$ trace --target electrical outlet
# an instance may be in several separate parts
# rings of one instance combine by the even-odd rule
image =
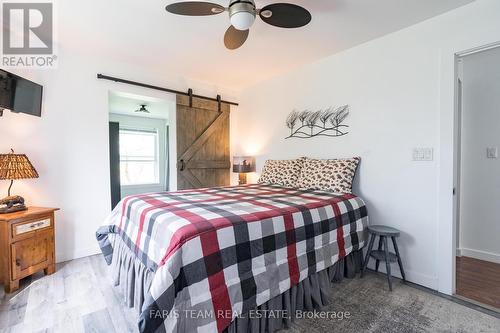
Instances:
[[[498,158],[498,151],[497,147],[488,147],[487,150],[487,158],[494,159]]]
[[[414,148],[413,151],[413,161],[433,161],[433,148]]]

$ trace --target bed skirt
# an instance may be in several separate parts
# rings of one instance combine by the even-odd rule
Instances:
[[[270,316],[260,318],[249,318],[249,316],[243,316],[233,321],[225,331],[227,333],[271,333],[281,329],[289,328],[291,323],[294,319],[294,314],[298,311],[306,311],[317,310],[329,304],[332,297],[332,283],[341,281],[344,277],[353,278],[361,270],[363,261],[362,250],[358,250],[351,253],[330,267],[308,277],[295,286],[258,307],[257,310],[262,310],[262,313],[285,313],[291,316],[287,318],[277,318]]]
[[[124,303],[130,308],[134,308],[139,315],[142,311],[142,306],[146,298],[155,273],[147,268],[145,266],[125,244],[119,237],[115,237],[113,244],[112,271],[112,276],[114,284],[119,290],[124,297]]]
[[[332,282],[340,282],[344,277],[353,278],[362,266],[362,249],[351,253],[332,266],[308,277],[284,293],[270,300],[257,308],[263,312],[270,311],[291,313],[291,318],[271,318],[263,316],[262,318],[250,318],[246,315],[233,321],[225,331],[227,333],[271,333],[277,330],[289,327],[296,311],[309,311],[315,309],[319,309],[328,304],[331,298]],[[113,244],[112,274],[114,285],[118,287],[124,298],[125,304],[140,313],[155,273],[148,269],[137,259],[135,255],[123,242],[120,238],[116,237]]]

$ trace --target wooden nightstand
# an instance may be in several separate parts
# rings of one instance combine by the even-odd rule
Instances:
[[[0,282],[3,282],[7,293],[13,292],[19,288],[19,280],[34,273],[43,269],[45,274],[48,275],[55,272],[55,242],[54,238],[55,220],[54,212],[59,209],[56,208],[29,207],[27,210],[8,214],[0,214]]]

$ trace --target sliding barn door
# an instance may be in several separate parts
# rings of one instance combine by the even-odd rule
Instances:
[[[220,186],[226,186],[230,184],[230,165],[229,124],[230,104],[220,103],[220,111],[218,102],[201,99],[192,98],[191,106],[189,96],[177,95],[177,113],[176,117],[177,131],[177,180],[179,190],[184,189]]]

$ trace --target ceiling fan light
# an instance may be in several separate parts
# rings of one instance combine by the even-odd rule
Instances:
[[[255,20],[255,13],[246,11],[240,11],[232,14],[230,18],[231,23],[233,27],[239,30],[248,30],[253,24]]]

